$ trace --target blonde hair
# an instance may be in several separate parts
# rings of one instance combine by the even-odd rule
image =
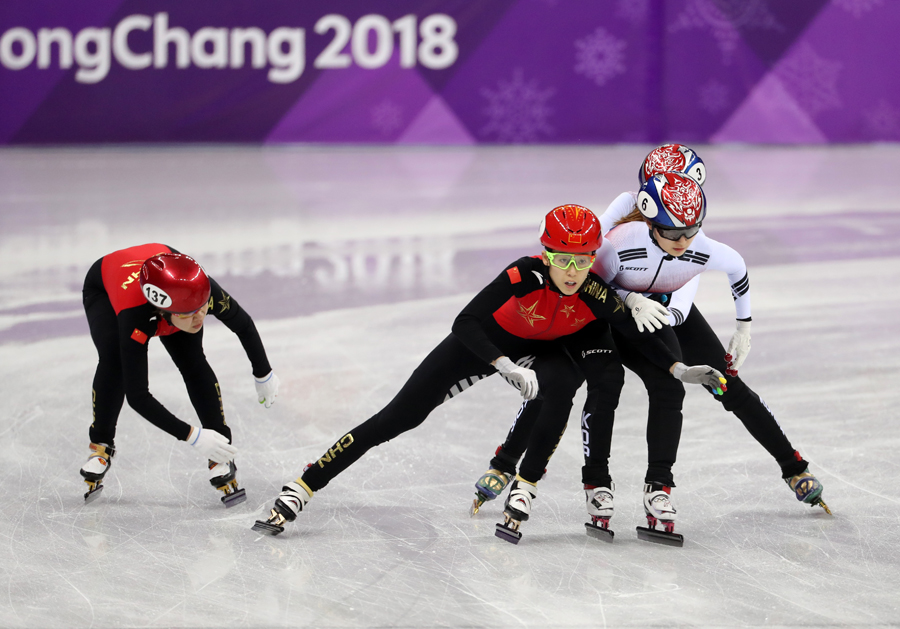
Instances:
[[[615,222],[614,226],[616,226],[624,223],[640,221],[644,222],[646,219],[636,205],[635,205],[631,212],[626,216],[621,218]]]

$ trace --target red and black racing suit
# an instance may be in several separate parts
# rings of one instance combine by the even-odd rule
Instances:
[[[125,398],[134,410],[153,424],[178,439],[185,440],[190,433],[190,425],[177,418],[151,395],[148,384],[147,342],[157,335],[182,375],[192,404],[203,427],[214,430],[231,439],[231,432],[226,423],[217,379],[204,354],[202,345],[203,329],[195,334],[184,332],[171,325],[166,315],[145,300],[138,279],[143,262],[153,255],[177,251],[163,244],[149,243],[110,253],[93,264],[86,277],[83,290],[83,301],[92,339],[98,351],[99,359],[93,382],[94,417],[89,433],[92,442],[114,445],[117,420]],[[211,277],[209,313],[220,320],[237,335],[251,362],[253,374],[260,378],[271,371],[262,342],[251,318]]]
[[[503,355],[536,371],[542,403],[540,427],[529,435],[529,445],[518,474],[531,483],[539,480],[565,428],[572,405],[572,399],[583,378],[560,340],[583,329],[591,322],[608,323],[644,347],[648,357],[665,370],[678,360],[655,335],[638,333],[630,314],[613,290],[597,275],[591,272],[578,292],[570,296],[563,295],[552,285],[547,269],[540,257],[524,257],[511,264],[492,282],[476,295],[454,320],[451,333],[425,358],[391,402],[379,412],[344,435],[320,458],[306,469],[300,479],[313,491],[318,491],[372,448],[420,425],[435,408],[480,380],[497,372],[491,363]]]

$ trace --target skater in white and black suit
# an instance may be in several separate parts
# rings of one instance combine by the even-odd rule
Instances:
[[[545,218],[540,241],[546,249],[541,255],[515,260],[472,300],[455,319],[451,333],[423,361],[392,401],[382,410],[338,439],[318,460],[310,464],[299,478],[285,485],[267,521],[258,521],[253,529],[273,534],[281,533],[285,521],[293,521],[312,496],[372,448],[420,425],[434,409],[480,380],[498,371],[528,399],[540,398],[539,427],[530,436],[528,450],[510,492],[505,523],[497,533],[509,541],[518,542],[518,524],[529,517],[538,482],[565,426],[581,376],[560,340],[585,329],[592,322],[607,323],[632,340],[655,366],[691,383],[718,385],[723,375],[706,366],[687,367],[653,334],[639,332],[617,294],[590,270],[601,242],[599,221],[589,209],[572,204],[555,208]]]
[[[233,461],[236,450],[231,444],[231,429],[226,425],[219,383],[205,356],[202,345],[205,316],[211,313],[238,336],[251,363],[260,403],[271,406],[277,394],[278,380],[269,364],[261,339],[249,314],[205,272],[195,260],[162,244],[150,243],[113,252],[98,260],[87,273],[83,291],[83,301],[92,339],[99,357],[93,384],[94,417],[90,430],[90,456],[80,472],[89,486],[86,501],[96,498],[115,454],[116,425],[125,399],[132,408],[158,428],[196,448],[209,462],[210,483],[225,493],[223,500],[228,507],[244,500],[244,490],[238,489]],[[201,425],[193,426],[173,415],[148,390],[148,342],[157,335],[181,373]]]
[[[675,163],[702,182],[705,178],[705,168],[694,152],[680,145],[666,145],[650,153],[641,168],[642,190],[638,193],[622,193],[599,219],[615,254],[614,275],[603,275],[623,295],[639,293],[651,299],[652,303],[639,302],[638,308],[651,307],[665,313],[675,335],[684,361],[708,364],[728,374],[727,391],[715,397],[725,409],[735,414],[754,438],[771,454],[798,500],[825,508],[821,483],[809,472],[807,463],[789,441],[768,406],[737,374],[749,351],[751,311],[748,273],[743,259],[733,248],[707,237],[700,228],[706,213],[689,200],[702,194],[699,183],[681,173],[659,172]],[[648,440],[648,468],[645,478],[645,508],[649,518],[673,523],[676,515],[669,493],[675,482],[672,473],[681,432],[683,390],[655,384],[654,370],[615,329],[612,333],[623,363],[643,379],[649,395]],[[599,379],[588,378],[588,396],[582,418],[585,459],[583,474],[588,511],[595,524],[605,529],[613,512],[613,485],[608,465],[614,416],[622,383],[620,376],[609,370]],[[736,310],[736,330],[726,350],[693,301],[701,272],[718,270],[727,273]],[[496,453],[489,470],[476,485],[476,490],[487,483],[496,486],[495,476],[513,474],[526,437],[537,419],[538,403],[530,402],[522,408],[506,441]]]

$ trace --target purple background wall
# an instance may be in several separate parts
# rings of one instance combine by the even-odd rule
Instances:
[[[900,53],[900,1],[883,0],[332,0],[328,2],[176,0],[5,0],[0,6],[0,144],[107,142],[254,142],[500,143],[729,142],[806,143],[900,141],[900,87],[896,66]],[[251,65],[253,47],[245,44],[243,64],[233,56],[235,28],[253,28],[259,42],[255,68]],[[320,56],[344,24],[350,37],[335,61],[348,67],[321,68]],[[183,67],[177,67],[178,44],[165,44],[166,61],[159,41],[164,34],[185,39]],[[327,14],[338,30],[320,27]],[[47,29],[58,29],[50,47]],[[445,30],[421,28],[436,22]]]

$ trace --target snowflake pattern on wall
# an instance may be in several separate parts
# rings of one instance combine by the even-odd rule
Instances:
[[[869,136],[878,139],[897,139],[900,134],[900,112],[895,108],[885,99],[882,99],[872,107],[862,112],[863,124]]]
[[[862,17],[866,13],[873,10],[877,7],[883,5],[883,0],[833,0],[833,4],[848,12],[858,19]]]
[[[591,35],[575,41],[576,57],[575,73],[583,75],[595,82],[598,86],[602,86],[613,77],[625,73],[624,53],[626,46],[626,42],[613,36],[602,27],[598,27]]]
[[[498,141],[512,143],[539,141],[540,134],[550,137],[555,136],[555,130],[546,122],[554,110],[547,104],[557,90],[552,87],[540,88],[537,80],[526,81],[522,68],[515,68],[511,80],[499,80],[495,89],[481,88],[480,93],[488,102],[488,107],[484,111],[490,121],[480,130],[481,136],[496,136]]]
[[[837,89],[838,76],[843,65],[842,63],[828,60],[817,54],[809,43],[803,42],[777,67],[776,73],[789,93],[793,96],[804,110],[812,116],[826,110],[839,108],[843,105]]]
[[[636,25],[641,24],[645,22],[649,13],[649,0],[617,0],[616,16],[626,21]]]
[[[700,88],[698,95],[698,105],[705,111],[712,114],[716,114],[726,109],[729,103],[729,91],[727,85],[715,80],[710,80]]]
[[[403,125],[402,110],[398,105],[389,99],[385,99],[380,103],[371,108],[371,120],[372,126],[380,132],[384,136],[389,136]]]
[[[698,29],[711,31],[723,56],[723,63],[729,64],[740,40],[740,30],[759,29],[780,31],[784,28],[770,12],[764,0],[688,0],[687,6],[668,28],[669,32]]]

